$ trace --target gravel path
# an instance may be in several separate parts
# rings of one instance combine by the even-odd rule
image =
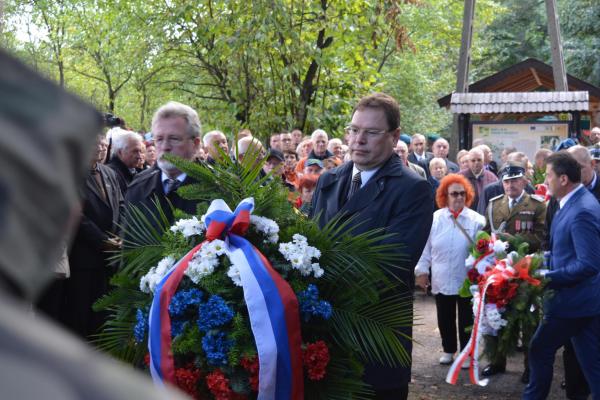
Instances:
[[[416,342],[413,349],[412,381],[410,385],[409,399],[414,400],[454,399],[469,400],[495,400],[520,399],[524,386],[520,381],[523,368],[522,354],[516,354],[508,359],[506,373],[497,375],[491,378],[487,387],[480,387],[470,384],[467,369],[461,372],[457,385],[453,386],[445,382],[448,366],[439,365],[439,358],[442,353],[441,340],[438,332],[434,297],[425,295],[421,292],[417,292],[415,302],[415,312],[420,318],[414,328],[414,338]],[[560,383],[563,379],[562,351],[558,351],[555,366],[555,374],[551,391],[548,399],[565,399],[565,393],[560,388]],[[485,360],[481,360],[482,367],[488,364]]]

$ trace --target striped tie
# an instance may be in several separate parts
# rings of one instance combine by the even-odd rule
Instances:
[[[353,176],[350,188],[348,192],[348,194],[347,199],[350,199],[360,188],[362,183],[361,180],[361,172],[359,171]]]

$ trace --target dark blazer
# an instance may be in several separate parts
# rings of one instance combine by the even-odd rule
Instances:
[[[89,173],[82,191],[83,200],[81,221],[72,243],[69,255],[70,269],[105,269],[107,264],[107,254],[103,252],[105,241],[110,237],[109,233],[118,234],[119,230],[120,215],[123,205],[123,199],[116,175],[113,170],[103,164],[98,164],[98,170],[103,180],[107,196],[107,201],[105,201],[99,191],[93,175]]]
[[[448,173],[458,173],[460,170],[459,165],[451,161],[446,158],[445,160],[448,171]]]
[[[546,300],[544,311],[546,316],[562,318],[575,318],[596,315],[600,315],[600,248],[600,204],[593,194],[584,188],[575,193],[567,202],[564,207],[556,212],[553,219],[550,236],[550,247],[551,251],[550,266],[551,271],[545,276],[550,279],[548,286],[556,292]]]
[[[60,320],[74,333],[84,338],[97,332],[108,316],[103,312],[93,312],[92,307],[94,302],[107,293],[109,288],[109,280],[113,270],[110,266],[109,258],[113,255],[105,251],[105,241],[110,237],[109,233],[119,234],[120,211],[123,204],[123,199],[115,172],[107,166],[98,164],[98,173],[102,178],[106,194],[106,201],[102,195],[95,180],[95,175],[89,174],[82,189],[83,202],[81,220],[69,251],[70,277],[64,282],[63,303],[60,309]]]
[[[125,206],[134,205],[141,209],[144,214],[148,216],[154,227],[159,227],[154,219],[159,217],[158,211],[152,200],[157,199],[170,224],[174,223],[174,217],[169,204],[175,208],[192,215],[196,214],[198,201],[184,199],[175,192],[165,195],[161,177],[161,171],[156,165],[154,167],[144,171],[136,176],[128,188],[125,198]],[[188,175],[182,185],[186,185],[195,182]]]
[[[417,158],[414,152],[410,152],[407,158],[408,161],[421,167],[425,170],[427,178],[430,178],[429,163],[433,157],[433,153],[427,152],[425,154],[426,159],[421,161],[417,160]]]
[[[431,188],[428,182],[402,165],[400,158],[394,153],[390,158],[369,181],[346,202],[346,198],[352,176],[353,162],[348,162],[323,174],[318,181],[313,198],[311,216],[317,218],[318,225],[322,227],[338,215],[342,214],[342,222],[350,217],[354,217],[350,225],[352,232],[358,234],[377,228],[386,228],[386,233],[395,233],[393,237],[387,239],[384,243],[397,244],[398,252],[408,257],[401,265],[406,268],[395,273],[411,290],[414,286],[414,267],[419,259],[428,237],[432,222],[433,204]],[[402,368],[392,368],[380,365],[368,365],[365,370],[365,381],[378,390],[396,389],[410,382],[410,367]],[[413,344],[409,341],[404,339],[404,345],[410,355]],[[407,328],[403,333],[412,336],[412,328]]]
[[[135,176],[119,158],[114,154],[106,165],[113,169],[117,175],[119,186],[124,197],[128,186]]]

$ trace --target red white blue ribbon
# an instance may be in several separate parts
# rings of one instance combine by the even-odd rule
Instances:
[[[252,198],[243,200],[233,213],[223,200],[214,200],[208,210],[205,221],[207,226],[206,241],[222,238],[229,243],[229,256],[233,264],[238,267],[246,304],[259,358],[259,386],[258,399],[265,400],[304,399],[300,322],[297,298],[290,286],[272,267],[267,259],[249,242],[243,236],[249,227],[250,215],[255,205]],[[155,382],[175,382],[174,366],[171,348],[171,330],[168,306],[194,253],[200,250],[202,243],[192,250],[170,270],[157,286],[149,318],[149,347],[151,360],[150,364],[151,372]]]
[[[484,317],[485,296],[488,288],[495,281],[494,276],[490,276],[481,290],[481,297],[473,299],[477,302],[477,308],[473,327],[469,341],[459,355],[454,361],[449,370],[446,378],[446,382],[452,384],[456,384],[462,367],[465,362],[469,359],[469,376],[471,383],[481,386],[487,386],[489,379],[479,379],[479,365],[478,361],[479,349],[481,338],[481,334],[480,327]]]

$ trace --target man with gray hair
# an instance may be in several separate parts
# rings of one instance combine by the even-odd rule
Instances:
[[[171,101],[158,109],[152,118],[152,131],[157,153],[157,162],[154,167],[146,170],[136,176],[129,188],[126,195],[126,204],[138,206],[146,215],[152,214],[158,218],[159,213],[155,205],[157,200],[169,222],[173,223],[174,218],[171,209],[171,205],[189,214],[195,214],[197,202],[180,197],[175,190],[180,186],[195,182],[187,174],[181,171],[172,163],[164,158],[166,154],[192,161],[200,146],[201,125],[197,113],[191,107],[177,102]],[[149,221],[154,225],[159,223],[150,216]]]
[[[124,197],[127,190],[127,187],[133,179],[136,172],[136,167],[143,162],[143,158],[142,137],[138,134],[132,131],[128,131],[121,128],[113,128],[106,133],[112,140],[111,160],[106,165],[115,171],[121,192]]]
[[[457,164],[449,160],[448,159],[449,148],[449,144],[447,140],[443,138],[439,138],[432,144],[432,149],[434,157],[436,157],[444,159],[449,173],[455,173],[459,172],[459,168]]]
[[[206,162],[209,164],[214,164],[221,156],[218,149],[219,148],[222,150],[223,154],[227,155],[229,151],[228,145],[227,138],[224,133],[218,130],[214,130],[205,134],[203,141],[204,147],[208,153],[208,156]]]
[[[479,146],[470,150],[467,156],[468,158],[468,169],[458,172],[470,181],[475,195],[472,203],[471,208],[484,216],[487,205],[484,195],[484,187],[499,180],[498,179],[495,174],[485,169],[485,154]]]
[[[326,159],[335,156],[327,149],[328,143],[328,135],[325,130],[320,129],[316,129],[311,135],[312,149],[308,156],[301,159],[298,163],[296,167],[296,173],[303,173],[305,166],[306,161],[310,159],[316,159],[322,161]]]

